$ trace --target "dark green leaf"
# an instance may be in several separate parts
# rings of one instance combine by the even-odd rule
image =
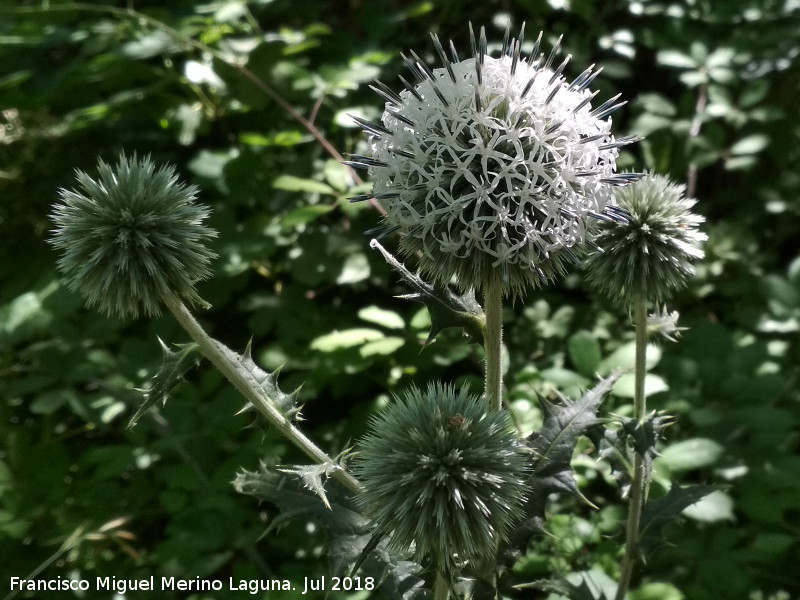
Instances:
[[[198,348],[197,343],[177,344],[178,351],[172,351],[159,337],[158,341],[162,348],[162,364],[154,377],[151,385],[145,392],[145,399],[130,420],[127,426],[130,429],[134,427],[143,414],[158,403],[165,404],[173,388],[180,382],[187,371],[198,363],[198,357],[194,355]]]
[[[578,331],[569,338],[568,343],[568,348],[570,359],[580,373],[588,377],[593,377],[596,373],[601,360],[601,351],[599,343],[593,334],[587,331]]]
[[[277,506],[282,514],[271,524],[271,528],[293,519],[312,519],[324,527],[329,533],[329,548],[328,555],[332,573],[348,573],[349,568],[358,561],[364,549],[373,541],[368,520],[360,514],[349,493],[345,491],[333,480],[327,482],[326,496],[328,500],[328,507],[299,480],[275,473],[262,464],[257,472],[240,471],[233,483],[238,492],[254,496]],[[422,569],[419,565],[388,553],[383,543],[372,544],[373,549],[361,570],[366,575],[375,576],[384,595],[391,600],[426,600],[430,593],[424,589],[424,581],[418,577]]]
[[[599,423],[597,412],[604,397],[614,385],[620,374],[616,373],[602,380],[575,402],[562,397],[562,404],[554,404],[540,396],[539,400],[543,414],[543,423],[541,429],[530,436],[526,441],[533,454],[533,472],[530,485],[530,493],[526,507],[527,519],[517,529],[512,537],[512,545],[519,548],[526,546],[530,536],[539,530],[544,516],[548,497],[554,493],[564,493],[582,497],[576,485],[571,466],[572,457],[577,439]]]
[[[663,543],[661,531],[668,523],[678,518],[681,512],[717,489],[713,486],[707,485],[698,485],[683,487],[673,484],[667,495],[659,499],[648,501],[643,508],[640,527],[640,544],[646,545]]]

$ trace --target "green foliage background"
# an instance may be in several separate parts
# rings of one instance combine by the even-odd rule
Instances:
[[[651,555],[632,599],[800,598],[800,458],[799,454],[800,258],[797,236],[800,213],[800,16],[793,0],[665,1],[546,0],[412,2],[377,0],[144,1],[129,3],[4,2],[0,9],[0,530],[0,588],[46,564],[41,578],[77,577],[286,578],[296,582],[326,573],[325,538],[313,523],[295,522],[261,536],[277,514],[272,507],[235,494],[230,484],[239,468],[304,461],[288,444],[238,411],[243,402],[207,364],[191,371],[170,402],[131,431],[124,430],[162,356],[157,336],[169,344],[188,341],[170,317],[126,323],[89,311],[59,283],[50,246],[48,214],[59,187],[71,187],[76,167],[92,173],[98,156],[112,162],[120,150],[174,163],[213,209],[210,224],[219,231],[215,277],[198,290],[214,307],[198,315],[214,336],[241,350],[253,336],[253,357],[267,370],[283,365],[281,387],[290,390],[302,384],[306,432],[334,455],[363,433],[367,416],[396,391],[436,379],[480,384],[481,350],[447,329],[424,351],[428,317],[422,306],[395,298],[406,291],[363,235],[380,217],[369,205],[345,201],[361,188],[335,154],[363,150],[366,141],[346,114],[378,120],[382,103],[365,85],[377,77],[396,88],[400,51],[412,48],[433,60],[429,30],[467,52],[467,21],[486,25],[490,41],[501,42],[505,22],[526,23],[529,40],[542,28],[550,43],[562,32],[574,75],[594,61],[605,68],[595,85],[603,101],[619,90],[631,103],[614,117],[616,133],[647,136],[620,161],[624,169],[653,169],[692,186],[710,238],[696,281],[668,307],[681,312],[682,340],[651,352],[650,407],[678,415],[657,464],[652,494],[663,496],[671,480],[720,484],[722,488],[666,532],[669,543]],[[541,422],[534,394],[573,393],[633,358],[625,308],[596,300],[578,274],[515,305],[506,316],[509,398],[526,432]],[[610,475],[587,448],[574,459],[582,491],[600,510],[569,499],[554,504],[549,537],[530,550],[511,576],[522,581],[594,567],[616,577],[623,510]],[[623,377],[606,409],[630,413],[630,386]],[[270,593],[270,598],[295,598],[297,593]]]

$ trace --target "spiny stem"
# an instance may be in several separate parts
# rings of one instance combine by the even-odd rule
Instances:
[[[644,462],[643,458],[639,453],[635,453],[633,477],[629,497],[629,511],[626,529],[626,543],[620,578],[615,600],[623,600],[629,587],[638,552],[639,528],[643,504],[644,491],[646,484]],[[634,298],[634,316],[636,336],[635,364],[634,415],[640,424],[644,423],[646,411],[646,400],[644,387],[646,368],[647,334],[647,318],[645,300],[643,295],[640,291]]]
[[[162,300],[175,318],[198,345],[201,351],[212,363],[272,426],[276,427],[284,437],[288,439],[317,464],[329,463],[333,460],[280,413],[276,407],[262,396],[259,384],[239,360],[239,356],[220,342],[210,337],[196,320],[181,300],[173,297],[167,297]],[[334,471],[333,477],[353,492],[359,493],[363,490],[359,482],[344,469]]]
[[[502,338],[502,282],[499,270],[495,269],[486,284],[484,292],[484,308],[486,319],[484,334],[485,362],[485,397],[490,410],[499,411],[502,407],[502,369],[501,360]]]

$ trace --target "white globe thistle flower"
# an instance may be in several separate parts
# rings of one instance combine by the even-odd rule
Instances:
[[[460,289],[483,289],[494,273],[501,275],[503,295],[517,296],[560,275],[587,237],[594,219],[622,219],[625,215],[613,209],[614,187],[634,182],[641,175],[614,173],[620,147],[638,140],[632,137],[617,139],[612,135],[610,114],[624,104],[616,96],[595,108],[590,105],[596,94],[587,89],[599,72],[591,66],[569,83],[562,74],[571,56],[554,66],[558,42],[546,58],[540,51],[541,33],[529,58],[520,55],[525,26],[517,39],[506,41],[500,58],[488,57],[484,29],[477,44],[471,27],[472,57],[460,61],[451,41],[451,58],[433,34],[434,45],[444,67],[431,70],[412,50],[411,58],[403,57],[417,83],[400,78],[405,89],[397,94],[378,81],[373,89],[387,101],[381,125],[355,119],[370,136],[372,157],[355,155],[348,164],[368,169],[374,180],[373,196],[386,211],[385,231],[401,230],[401,250],[405,255],[419,254],[421,272],[445,284],[455,276]]]

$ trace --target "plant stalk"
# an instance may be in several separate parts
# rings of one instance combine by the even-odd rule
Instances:
[[[704,83],[698,89],[698,96],[696,102],[694,115],[690,125],[689,138],[690,141],[699,136],[702,124],[702,117],[705,110],[708,99],[708,84]],[[690,198],[694,197],[697,183],[698,164],[694,162],[690,162],[687,170],[686,185],[686,197]]]
[[[274,405],[263,397],[259,384],[252,375],[242,364],[239,356],[220,342],[209,336],[181,300],[174,298],[162,298],[165,304],[176,319],[198,345],[203,354],[233,385],[271,425],[316,463],[321,464],[334,462],[331,458],[282,415]],[[343,469],[337,469],[332,476],[351,491],[359,494],[362,490],[362,486],[352,475]]]
[[[499,270],[495,268],[487,283],[484,292],[484,307],[486,322],[484,333],[485,365],[485,397],[490,411],[498,411],[502,409],[502,359],[501,355],[502,349],[502,282]]]
[[[437,571],[434,587],[434,600],[448,600],[450,595],[450,582],[443,576],[441,572]]]
[[[635,453],[633,475],[629,496],[629,511],[626,529],[626,538],[625,553],[622,564],[620,580],[614,600],[623,600],[629,588],[632,575],[638,554],[639,528],[643,506],[644,496],[644,490],[646,486],[644,460],[640,453]],[[635,362],[634,416],[640,424],[644,424],[646,413],[645,381],[646,369],[647,335],[647,321],[646,306],[644,296],[641,292],[637,292],[634,301],[634,323],[636,335]]]

